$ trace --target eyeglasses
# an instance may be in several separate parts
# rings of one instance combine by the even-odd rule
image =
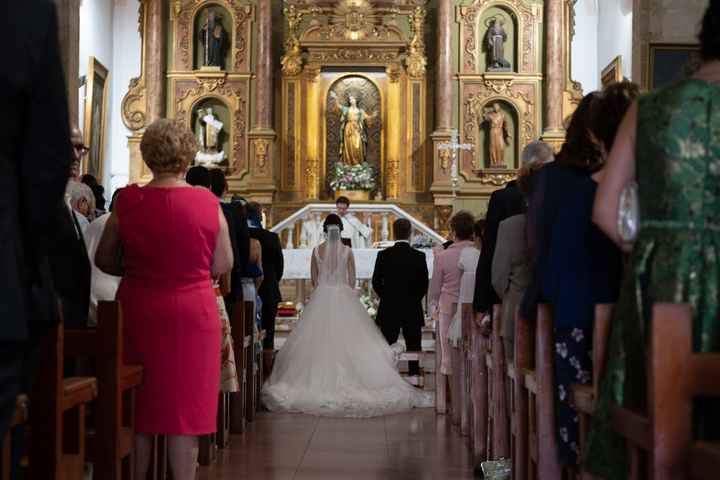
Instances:
[[[76,152],[81,156],[83,156],[88,154],[90,149],[86,146],[82,144],[78,145],[73,146]]]

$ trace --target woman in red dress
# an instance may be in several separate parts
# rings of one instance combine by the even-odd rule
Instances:
[[[168,120],[158,120],[145,131],[140,147],[145,162],[153,174],[153,180],[146,187],[132,186],[121,192],[97,250],[96,263],[102,271],[123,277],[117,296],[122,305],[125,320],[126,362],[144,365],[144,381],[137,394],[136,411],[136,478],[146,478],[151,452],[152,435],[163,434],[168,436],[170,462],[175,480],[195,479],[197,436],[216,431],[217,397],[219,389],[221,326],[211,277],[230,271],[233,259],[227,224],[217,199],[207,189],[191,187],[184,180],[185,169],[195,156],[196,146],[192,133]]]

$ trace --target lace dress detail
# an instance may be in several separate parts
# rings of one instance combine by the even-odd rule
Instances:
[[[265,406],[272,411],[298,412],[324,416],[347,417],[370,417],[402,412],[415,407],[432,406],[432,396],[408,384],[397,372],[395,355],[362,305],[354,289],[354,263],[351,250],[340,243],[327,242],[321,255],[319,246],[313,253],[317,268],[317,286],[292,333],[278,354],[272,375],[262,390]]]

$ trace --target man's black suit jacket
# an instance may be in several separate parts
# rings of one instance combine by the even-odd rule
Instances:
[[[422,307],[422,299],[426,295],[429,284],[429,277],[425,254],[413,248],[407,242],[398,242],[394,246],[379,252],[377,257],[372,280],[372,285],[380,300],[377,318],[378,325],[416,326],[421,328],[424,324],[424,315]]]
[[[492,286],[491,270],[499,226],[502,221],[513,216],[526,212],[526,202],[515,181],[511,181],[503,188],[492,193],[489,201],[481,253],[476,272],[475,290],[473,300],[473,307],[475,312],[487,312],[491,310],[492,306],[500,301]]]
[[[57,16],[53,3],[48,0],[26,0],[22,2],[0,2],[0,43],[5,46],[0,69],[0,103],[3,112],[0,116],[0,279],[0,320],[0,342],[26,341],[34,330],[53,325],[57,320],[48,252],[55,224],[54,210],[62,203],[72,153],[69,134],[69,118],[64,76],[58,42]]]
[[[282,279],[284,267],[284,258],[280,240],[278,235],[265,229],[250,228],[250,237],[256,239],[260,242],[262,250],[262,255],[263,281],[258,292],[260,297],[264,303],[278,303],[282,301],[279,285],[280,280]]]

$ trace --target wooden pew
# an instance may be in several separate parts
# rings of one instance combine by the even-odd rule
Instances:
[[[511,454],[513,461],[513,471],[516,479],[528,479],[529,463],[529,397],[525,382],[525,373],[534,369],[534,350],[535,326],[520,316],[518,311],[515,316],[514,360],[512,364],[508,366],[508,380],[510,381],[511,403]]]
[[[245,419],[248,423],[254,421],[257,408],[257,400],[258,396],[257,385],[257,370],[255,348],[255,308],[253,303],[249,302],[244,302],[245,315],[244,313],[245,330],[246,334],[250,337],[250,341],[245,349],[245,356],[246,388],[245,393],[246,397],[245,404]]]
[[[30,420],[31,434],[29,478],[48,480],[73,480],[83,478],[85,459],[85,427],[86,405],[96,398],[98,386],[96,378],[84,377],[63,378],[64,352],[64,329],[61,323],[48,332],[41,342],[41,350],[44,356],[40,361],[41,368],[30,395]]]
[[[536,357],[535,361],[537,376],[536,412],[537,432],[536,438],[537,458],[537,479],[560,479],[562,475],[562,469],[558,459],[555,413],[555,396],[554,347],[553,320],[551,308],[547,305],[539,305],[537,314]]]
[[[26,423],[28,419],[28,399],[27,395],[22,394],[17,397],[16,402],[15,411],[12,418],[8,432],[6,432],[2,441],[2,452],[0,452],[0,480],[10,480],[11,476],[13,447],[12,436],[15,428]]]
[[[471,345],[473,314],[472,303],[460,304],[461,312],[461,326],[462,332],[460,373],[460,382],[459,386],[460,396],[460,431],[463,436],[470,436],[471,432],[471,424],[472,412],[470,400],[470,391],[471,379],[470,375],[471,369]]]
[[[471,348],[472,352],[470,360],[471,366],[471,382],[472,428],[471,443],[473,462],[475,467],[488,458],[488,411],[489,379],[485,353],[487,349],[487,340],[474,318],[472,323]]]
[[[703,480],[716,477],[720,474],[720,444],[714,443],[697,442],[692,445],[690,452],[690,465],[689,480]]]
[[[247,363],[247,351],[250,347],[252,338],[246,330],[247,326],[245,320],[248,309],[252,309],[252,304],[247,307],[240,297],[230,312],[230,320],[237,371],[239,376],[240,390],[230,395],[229,407],[230,411],[230,432],[234,434],[239,434],[244,433],[246,426],[246,405],[248,384]]]
[[[91,357],[94,361],[98,392],[95,410],[95,435],[89,438],[88,447],[88,457],[92,460],[94,474],[99,478],[110,480],[118,480],[132,477],[134,444],[135,390],[142,384],[143,372],[142,366],[125,364],[122,310],[118,302],[100,302],[97,309],[98,323],[96,329],[78,330],[65,330],[65,356],[70,357]]]
[[[490,361],[487,366],[491,372],[489,378],[492,385],[490,389],[491,394],[489,402],[491,423],[491,449],[489,458],[493,460],[510,457],[509,442],[509,424],[507,387],[506,382],[507,370],[505,366],[506,361],[504,351],[504,347],[500,331],[501,326],[499,321],[501,309],[499,305],[495,305],[492,326]]]

